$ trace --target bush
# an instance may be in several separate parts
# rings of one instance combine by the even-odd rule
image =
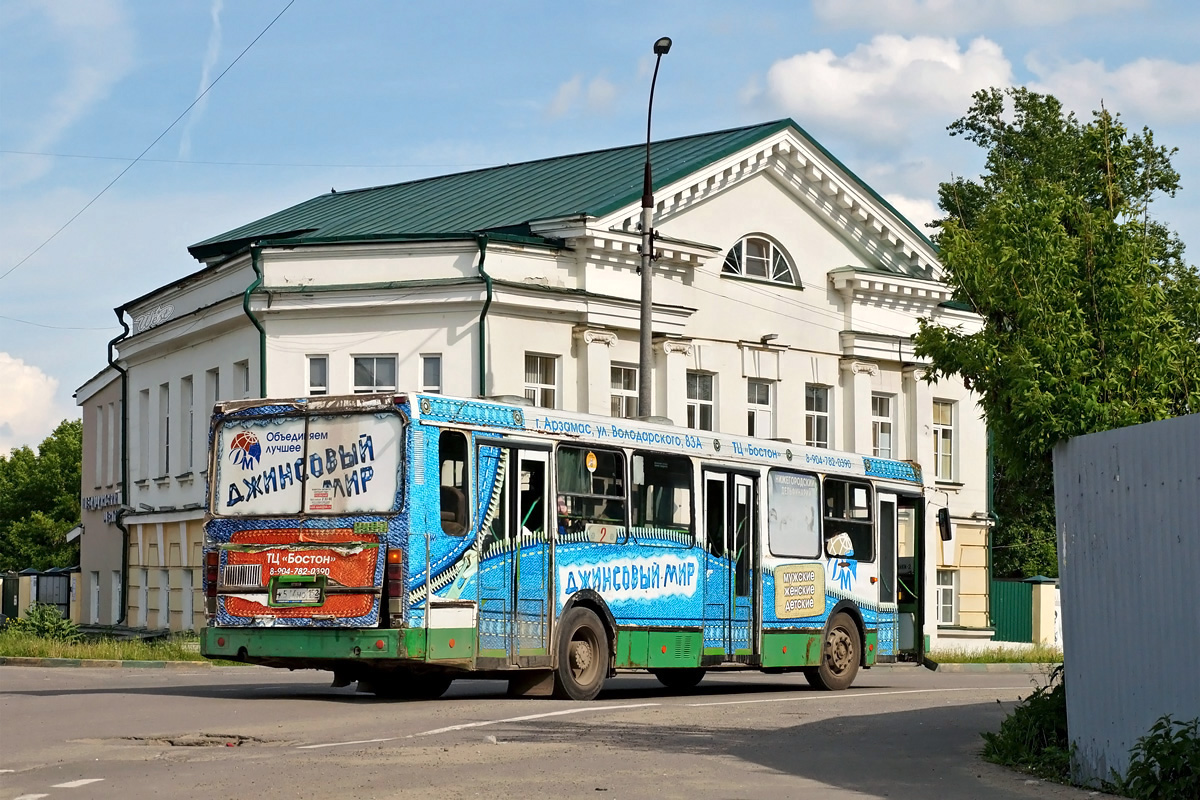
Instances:
[[[1140,738],[1131,751],[1130,765],[1123,779],[1117,776],[1115,781],[1106,788],[1138,800],[1193,800],[1200,797],[1200,718],[1175,722],[1169,714],[1159,717],[1146,736]]]
[[[1038,687],[1002,721],[999,732],[982,734],[985,744],[982,755],[989,761],[1023,770],[1047,779],[1063,782],[1070,782],[1071,748],[1067,734],[1066,699],[1061,664],[1051,671],[1047,685]]]
[[[57,641],[76,642],[82,637],[77,624],[63,617],[55,604],[35,603],[28,607],[25,617],[9,619],[8,630]]]

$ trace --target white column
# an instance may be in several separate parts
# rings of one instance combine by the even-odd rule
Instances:
[[[847,417],[842,429],[845,433],[845,449],[858,453],[868,455],[872,453],[872,433],[871,412],[872,378],[879,376],[879,367],[876,363],[854,359],[842,359],[840,365],[844,375],[843,384],[846,396],[845,408]]]
[[[903,383],[908,415],[904,429],[906,433],[906,457],[911,460],[916,460],[921,466],[927,483],[932,483],[934,471],[934,454],[932,408],[932,387],[924,379],[927,369],[923,366],[910,366],[903,369]]]
[[[582,346],[583,351],[579,360],[580,385],[583,393],[581,408],[588,413],[608,415],[611,410],[611,348],[617,343],[617,334],[611,331],[581,326],[575,329],[575,334]]]
[[[691,340],[675,339],[662,339],[657,342],[656,365],[655,369],[657,381],[654,387],[654,406],[656,414],[670,418],[675,425],[686,425],[687,416],[686,377],[688,365],[693,354],[693,346]]]

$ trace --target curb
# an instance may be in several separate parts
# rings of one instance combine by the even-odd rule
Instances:
[[[208,661],[148,661],[126,660],[57,658],[21,657],[0,657],[0,666],[51,667],[119,668],[162,669],[211,669],[217,666]]]
[[[1054,664],[1032,663],[940,663],[927,660],[925,664],[926,668],[933,671],[949,673],[1020,673],[1033,674],[1048,673],[1058,665]]]

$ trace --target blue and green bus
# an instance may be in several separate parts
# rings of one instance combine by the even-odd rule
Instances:
[[[924,506],[921,470],[916,464],[729,434],[540,408],[516,402],[415,393],[224,402],[217,405],[212,422],[205,535],[206,656],[279,667],[321,669],[334,673],[334,683],[389,697],[437,697],[458,677],[505,679],[512,694],[591,700],[618,670],[650,670],[667,688],[691,688],[710,670],[801,671],[813,686],[834,691],[850,686],[859,670],[921,648],[921,576]]]

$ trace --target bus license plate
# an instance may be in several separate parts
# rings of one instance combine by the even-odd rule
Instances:
[[[276,587],[274,601],[279,604],[317,605],[321,603],[321,588],[317,586],[297,587],[284,587]]]

